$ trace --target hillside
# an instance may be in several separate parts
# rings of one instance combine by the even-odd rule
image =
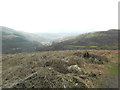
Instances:
[[[0,28],[2,31],[0,33],[2,33],[2,36],[0,36],[2,39],[2,53],[13,53],[24,52],[35,51],[37,47],[38,48],[39,47],[40,48],[44,46],[39,42],[34,40],[36,38],[33,38],[31,34],[17,31],[14,30],[6,27],[0,27]]]
[[[72,49],[99,49],[97,50],[102,49],[118,49],[118,35],[119,31],[118,33],[119,30],[113,29],[106,31],[95,32],[91,33],[81,34],[75,37],[74,38],[59,42],[53,42],[53,44],[49,47],[44,49],[49,50],[57,50]]]
[[[0,82],[0,87],[7,88],[99,88],[103,87],[108,88],[116,88],[118,87],[118,83],[117,79],[118,75],[118,50],[113,50],[118,48],[118,30],[112,30],[97,32],[82,34],[75,36],[71,36],[63,38],[57,39],[55,40],[51,46],[46,46],[40,43],[42,42],[48,42],[48,41],[52,39],[50,37],[47,41],[45,37],[34,34],[16,31],[12,29],[5,27],[0,27],[2,29],[0,38],[2,38],[3,51],[2,56],[2,61],[0,64],[2,63],[2,70],[0,73],[0,77],[2,74],[2,78],[1,77],[0,80],[2,79],[2,84]],[[89,49],[99,49],[97,50],[87,50]],[[50,36],[51,37],[55,39],[54,35]],[[108,49],[106,50],[100,50],[102,49]],[[69,50],[70,49],[75,49],[73,50]],[[81,50],[81,49],[85,49],[86,50]],[[47,50],[49,51],[44,51]]]
[[[112,75],[116,75],[118,69],[117,68],[118,51],[112,50],[87,50],[89,51],[83,50],[66,50],[62,51],[52,51],[38,52],[28,53],[8,54],[3,54],[2,59],[2,79],[3,83],[2,84],[3,88],[92,88],[101,87],[102,83],[103,85],[106,80],[106,76],[109,80],[110,79]],[[108,86],[105,87],[106,89],[109,85],[109,88],[115,88],[119,87],[117,85],[111,86],[110,82],[108,82],[107,81]],[[86,54],[86,53],[88,53],[87,57]]]
[[[2,42],[3,46],[2,44],[3,53],[12,53],[25,52],[34,51],[44,48],[46,45],[47,47],[50,46],[52,43],[52,41],[60,41],[61,38],[62,40],[62,38],[70,36],[71,38],[71,35],[76,35],[76,33],[30,33],[18,31],[15,30],[7,27],[1,26],[0,27],[0,31],[1,35],[0,36],[2,38]]]

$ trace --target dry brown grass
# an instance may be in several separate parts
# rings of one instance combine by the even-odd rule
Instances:
[[[80,87],[84,87],[88,88],[90,87],[94,87],[92,79],[93,80],[95,80],[105,74],[107,69],[105,69],[105,67],[104,63],[102,64],[97,64],[90,62],[88,58],[87,59],[85,58],[74,55],[74,53],[82,52],[82,53],[87,51],[85,50],[67,50],[63,51],[54,51],[36,52],[28,53],[10,54],[4,54],[2,59],[3,81],[3,87],[27,87],[32,88],[30,87],[39,88],[47,88],[45,87],[54,88],[65,88],[70,87],[68,88]],[[108,61],[111,62],[117,62],[118,52],[117,50],[86,50],[91,54],[97,55],[99,56],[108,58]],[[82,71],[81,73],[73,72],[75,71],[72,72],[68,70],[68,66],[69,67],[73,65],[77,65]],[[26,78],[31,75],[34,74],[34,75],[29,78]],[[37,77],[36,74],[33,73],[37,73]],[[75,77],[76,75],[77,79]]]

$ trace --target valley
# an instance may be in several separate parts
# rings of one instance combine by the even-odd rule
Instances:
[[[120,42],[118,38],[119,30],[117,29],[111,29],[107,31],[103,31],[86,33],[82,34],[74,33],[75,34],[69,33],[29,33],[16,31],[16,30],[5,27],[0,27],[2,30],[0,33],[2,33],[2,35],[0,35],[0,39],[2,39],[2,52],[0,64],[1,64],[1,70],[0,74],[1,78],[0,87],[5,88],[118,88],[118,71],[119,45],[118,47],[119,42]]]
[[[98,90],[105,89],[119,90],[120,86],[119,84],[120,78],[119,79],[120,69],[120,61],[119,63],[120,55],[120,40],[119,36],[120,32],[120,0],[0,0],[0,12],[1,10],[0,19],[0,90],[29,90],[58,89],[76,89],[80,90],[92,89]]]

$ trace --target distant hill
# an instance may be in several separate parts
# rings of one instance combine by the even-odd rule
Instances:
[[[99,49],[97,50],[102,49],[118,49],[118,35],[119,31],[118,33],[119,30],[115,29],[110,29],[112,30],[105,31],[93,32],[91,33],[81,34],[75,37],[64,41],[58,42],[53,42],[53,44],[49,47],[44,49],[49,50],[57,50],[72,49]]]
[[[2,36],[0,36],[1,37],[2,37],[2,53],[11,53],[24,52],[35,51],[37,47],[38,48],[39,47],[40,48],[44,46],[39,42],[34,40],[36,39],[35,36],[29,33],[22,32],[16,31],[12,29],[5,27],[0,27],[2,35]],[[41,39],[40,37],[39,39]]]
[[[41,51],[48,50],[67,50],[74,49],[106,49],[118,49],[118,36],[119,30],[115,29],[112,29],[107,31],[103,31],[87,33],[78,35],[74,34],[62,33],[41,33],[35,34],[23,32],[17,31],[13,29],[1,26],[0,27],[0,28],[2,35],[0,35],[0,38],[2,38],[2,53],[9,53],[26,52],[36,51],[43,50]]]
[[[0,36],[2,38],[2,42],[3,46],[2,44],[3,53],[10,53],[23,52],[34,51],[38,48],[40,49],[44,47],[44,46],[48,46],[52,44],[52,41],[61,41],[62,38],[69,36],[75,35],[77,33],[30,33],[18,31],[15,30],[7,27],[1,26],[0,27],[0,31],[1,35]]]

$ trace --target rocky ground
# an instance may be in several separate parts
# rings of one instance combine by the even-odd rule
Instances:
[[[28,53],[8,54],[4,54],[2,58],[2,86],[5,88],[95,88],[96,86],[95,80],[96,81],[103,77],[108,71],[106,67],[106,64],[110,62],[115,63],[117,62],[118,52],[115,50],[86,50],[67,50],[63,51],[52,51],[38,52]]]

